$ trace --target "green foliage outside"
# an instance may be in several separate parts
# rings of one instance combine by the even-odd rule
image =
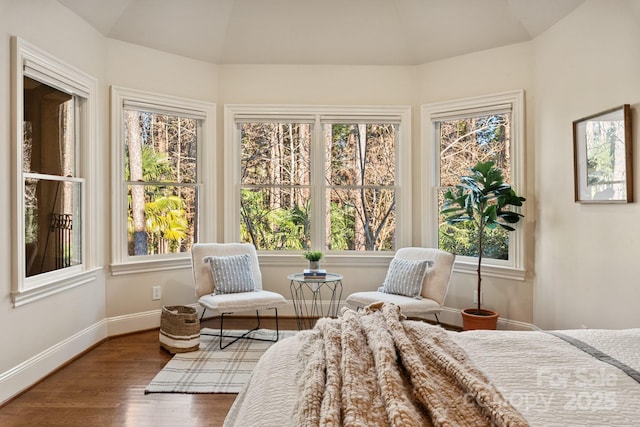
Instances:
[[[258,248],[266,247],[279,249],[298,250],[307,249],[309,240],[309,215],[308,206],[294,205],[290,210],[282,207],[269,209],[267,202],[267,192],[241,189],[241,241],[251,242]]]
[[[241,241],[252,242],[260,250],[307,250],[314,246],[333,251],[362,250],[393,250],[395,226],[395,126],[383,124],[327,124],[324,143],[325,168],[324,185],[312,185],[310,178],[311,162],[310,158],[311,142],[309,125],[294,123],[259,123],[242,124],[241,221]],[[312,211],[311,200],[312,191],[326,191],[327,202],[324,209],[315,208],[312,212],[328,217],[323,225],[328,228],[324,242],[311,242]]]
[[[449,252],[472,257],[478,257],[478,230],[476,225],[472,223],[458,224],[454,227],[445,221],[440,224],[439,233],[439,247]],[[507,231],[499,228],[485,230],[483,249],[483,256],[489,258],[507,260],[509,253],[508,241],[509,237]]]
[[[175,184],[178,180],[178,168],[173,164],[177,161],[171,157],[173,152],[161,152],[156,146],[167,145],[171,147],[181,143],[177,137],[171,139],[172,125],[171,120],[176,121],[178,119],[160,115],[151,115],[147,113],[139,113],[131,124],[139,125],[142,136],[146,142],[140,148],[140,155],[142,163],[142,179],[140,184],[130,183],[128,197],[128,229],[129,255],[146,255],[181,252],[185,250],[184,245],[186,241],[190,241],[191,226],[187,209],[188,202],[183,195],[190,194],[191,189],[186,190]],[[143,201],[145,245],[146,249],[145,253],[137,253],[133,243],[136,231],[134,226],[133,213],[134,205],[138,206]],[[142,185],[144,189],[144,200],[133,201],[131,189],[136,185]],[[130,147],[127,143],[125,153],[125,180],[131,181],[129,151]],[[160,126],[166,132],[160,136],[154,135],[151,121]],[[167,185],[149,185],[144,182],[167,182]]]

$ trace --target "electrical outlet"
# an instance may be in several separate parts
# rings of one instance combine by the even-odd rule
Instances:
[[[477,290],[474,290],[473,303],[476,304],[478,303],[478,295]],[[481,304],[482,302],[483,296],[483,292],[481,292]]]
[[[152,300],[160,300],[161,298],[161,286],[154,286],[152,289]]]

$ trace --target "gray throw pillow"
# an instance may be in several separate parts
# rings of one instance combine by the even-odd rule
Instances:
[[[428,260],[408,260],[395,258],[391,261],[382,289],[385,293],[401,295],[414,298],[420,298],[424,277],[428,268],[434,263]]]
[[[219,256],[208,256],[203,258],[203,262],[210,264],[211,271],[214,283],[214,294],[222,294],[246,292],[250,292],[255,290],[255,286],[252,272],[251,259],[250,254],[243,254],[241,255]]]

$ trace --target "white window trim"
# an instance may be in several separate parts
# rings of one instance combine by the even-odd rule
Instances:
[[[100,268],[102,234],[98,224],[102,224],[101,214],[97,207],[97,198],[101,167],[97,158],[98,133],[97,80],[93,77],[19,38],[14,36],[11,40],[11,113],[12,117],[11,126],[12,165],[14,188],[12,228],[12,245],[14,252],[12,275],[12,290],[11,294],[14,307],[18,307],[93,281],[97,278]],[[67,268],[41,274],[27,278],[25,268],[24,210],[23,141],[23,79],[25,75],[84,99],[78,107],[77,115],[80,116],[77,141],[78,164],[77,176],[84,179],[81,207],[82,217],[82,264]],[[95,230],[91,234],[86,230]]]
[[[190,253],[183,253],[141,256],[129,256],[126,249],[127,236],[126,197],[126,189],[124,179],[125,164],[124,151],[124,103],[152,106],[169,111],[173,114],[183,113],[203,117],[202,135],[199,135],[197,167],[200,187],[198,220],[199,230],[198,241],[215,241],[216,237],[215,227],[216,223],[215,196],[216,191],[215,156],[215,116],[216,104],[208,102],[177,97],[121,87],[111,86],[111,135],[112,157],[112,212],[113,224],[111,233],[112,253],[111,275],[118,275],[187,268],[191,267]]]
[[[525,190],[524,171],[525,133],[524,90],[517,90],[502,93],[423,105],[421,107],[421,134],[422,144],[421,163],[428,166],[423,168],[422,181],[425,185],[422,200],[422,210],[427,220],[423,229],[422,242],[424,246],[438,247],[438,216],[433,207],[437,205],[437,194],[440,158],[433,122],[447,113],[464,111],[485,110],[489,107],[503,108],[509,105],[512,112],[511,157],[512,169],[512,187],[521,195]],[[521,222],[513,232],[509,233],[509,261],[483,259],[483,273],[489,276],[518,280],[525,280],[524,229]],[[477,257],[458,256],[453,270],[476,275],[477,265]]]
[[[412,240],[411,219],[411,106],[336,106],[284,105],[263,105],[229,104],[224,106],[224,158],[226,167],[224,174],[225,185],[224,229],[224,242],[235,242],[239,240],[240,218],[239,206],[240,170],[241,147],[237,143],[239,139],[236,116],[252,117],[257,120],[274,117],[286,119],[303,119],[307,121],[312,116],[315,122],[313,140],[317,143],[322,140],[320,117],[334,116],[335,117],[348,116],[374,120],[392,116],[400,119],[396,169],[397,211],[396,248],[411,245]],[[346,252],[331,252],[325,255],[327,262],[346,266],[351,265],[362,265],[363,260],[372,265],[388,263],[393,256],[393,252],[387,253],[344,251]],[[261,263],[276,265],[291,265],[299,260],[300,254],[296,252],[279,253],[272,251],[259,251]]]

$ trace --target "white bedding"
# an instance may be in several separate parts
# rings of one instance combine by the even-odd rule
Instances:
[[[618,367],[597,359],[560,338],[544,332],[486,331],[470,331],[450,334],[476,364],[532,426],[640,426],[640,384]],[[249,427],[254,426],[295,426],[296,384],[301,368],[297,355],[301,342],[296,336],[277,343],[268,350],[258,363],[250,381],[235,401],[225,421],[225,426]],[[563,334],[575,338],[605,353],[635,371],[640,371],[640,329],[618,331],[590,330],[558,331]]]

